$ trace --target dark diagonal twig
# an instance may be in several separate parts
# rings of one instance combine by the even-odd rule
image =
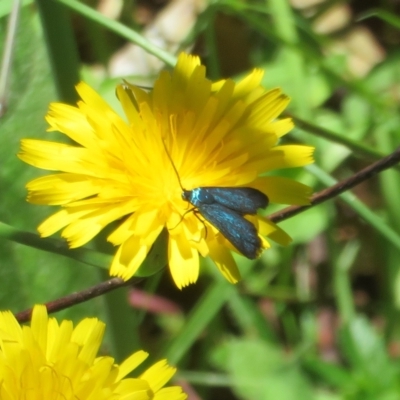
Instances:
[[[270,215],[267,218],[275,223],[280,222],[293,216],[311,207],[333,198],[381,172],[391,167],[400,162],[400,147],[389,155],[363,169],[350,177],[336,184],[313,195],[311,199],[311,204],[306,206],[291,206]]]

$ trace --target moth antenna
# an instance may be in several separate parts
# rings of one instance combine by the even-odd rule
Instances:
[[[179,174],[175,165],[173,161],[171,156],[168,151],[165,143],[163,138],[161,138],[162,143],[168,158],[169,158],[170,161],[174,171],[177,177],[178,182],[180,187],[181,187],[182,191],[184,191],[184,189],[181,182]]]
[[[182,190],[182,191],[186,190],[182,186],[179,174],[170,154],[169,153],[165,143],[162,137],[161,140],[166,153],[170,161],[174,171],[177,177],[177,179]],[[199,218],[195,211],[196,209],[197,208],[193,208],[191,209],[186,211],[181,217],[181,219],[176,226],[171,229],[175,229],[182,221],[187,213],[194,211],[194,215],[202,222],[205,229],[206,235],[207,237],[207,227],[204,222],[204,221]]]

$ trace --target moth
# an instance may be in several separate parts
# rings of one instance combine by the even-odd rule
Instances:
[[[253,259],[257,257],[261,250],[261,241],[255,227],[251,222],[244,218],[244,215],[255,215],[258,209],[267,207],[269,201],[267,196],[257,189],[246,187],[200,187],[192,190],[187,190],[183,189],[182,198],[192,204],[206,220],[216,227],[229,242],[244,255],[249,259]]]
[[[200,187],[190,190],[183,189],[179,174],[164,142],[163,143],[168,157],[177,176],[179,184],[182,190],[182,199],[193,205],[195,212],[200,213],[202,217],[219,230],[224,237],[241,253],[249,259],[255,259],[260,253],[262,248],[262,244],[255,227],[251,222],[244,218],[244,215],[255,215],[258,209],[267,207],[269,202],[268,197],[263,193],[255,188],[247,187]]]

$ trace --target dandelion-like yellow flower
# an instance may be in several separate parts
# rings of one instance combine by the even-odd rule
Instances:
[[[126,376],[145,360],[148,354],[143,351],[138,351],[125,360],[121,365],[115,365],[113,357],[96,357],[103,336],[105,325],[95,318],[85,318],[74,328],[71,321],[65,320],[58,324],[55,318],[48,318],[45,306],[36,305],[33,311],[31,325],[21,327],[12,313],[8,311],[0,312],[0,399],[5,400],[25,399],[36,400],[50,399],[55,400],[122,400],[127,399],[148,400],[185,400],[187,396],[179,386],[162,388],[175,373],[176,369],[168,366],[165,360],[157,362],[137,378],[126,378]]]
[[[182,191],[205,187],[219,187],[226,188],[247,187],[254,188],[267,195],[271,202],[287,204],[309,204],[310,188],[287,178],[264,175],[269,171],[284,168],[304,166],[312,161],[313,147],[298,145],[278,145],[279,138],[294,127],[291,119],[275,120],[290,101],[279,89],[267,91],[259,85],[264,72],[256,69],[236,85],[231,79],[211,83],[205,76],[205,69],[197,57],[181,54],[173,72],[162,72],[151,91],[146,91],[132,85],[124,84],[117,87],[117,95],[125,113],[127,121],[122,118],[105,103],[96,92],[82,82],[76,88],[82,100],[76,107],[58,103],[51,104],[47,119],[51,129],[61,131],[79,145],[72,145],[28,139],[22,141],[21,159],[39,168],[63,172],[35,179],[28,184],[28,201],[38,204],[62,205],[63,209],[43,222],[38,229],[42,236],[48,236],[62,229],[62,236],[67,239],[72,248],[84,245],[109,223],[121,219],[119,227],[108,237],[108,241],[119,247],[112,263],[111,274],[127,279],[134,275],[163,229],[168,231],[168,258],[170,270],[176,285],[180,288],[197,281],[199,269],[199,255],[211,257],[225,277],[233,284],[239,280],[240,274],[230,251],[235,248],[214,225],[191,210],[192,206],[182,198]],[[261,249],[270,247],[265,235],[282,245],[290,242],[290,238],[272,222],[253,215],[244,217],[251,221],[258,233]]]

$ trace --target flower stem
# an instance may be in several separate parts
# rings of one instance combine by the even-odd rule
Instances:
[[[144,37],[139,33],[116,21],[110,19],[95,10],[76,0],[59,0],[57,1],[76,11],[80,14],[98,23],[121,36],[136,44],[151,54],[163,61],[170,66],[174,66],[176,62],[176,58],[161,48],[155,45]],[[44,0],[44,2],[49,2],[48,0]]]
[[[360,142],[344,136],[340,134],[324,128],[318,126],[308,122],[290,113],[285,113],[284,116],[292,118],[294,123],[296,127],[320,137],[327,139],[336,143],[342,144],[353,151],[357,154],[367,157],[373,160],[377,160],[384,157],[384,153],[381,152],[363,144]]]
[[[54,1],[44,0],[36,0],[47,45],[48,52],[53,74],[53,77],[57,91],[60,100],[71,104],[75,104],[78,98],[75,90],[75,86],[79,81],[79,62],[78,53],[67,9]]]

